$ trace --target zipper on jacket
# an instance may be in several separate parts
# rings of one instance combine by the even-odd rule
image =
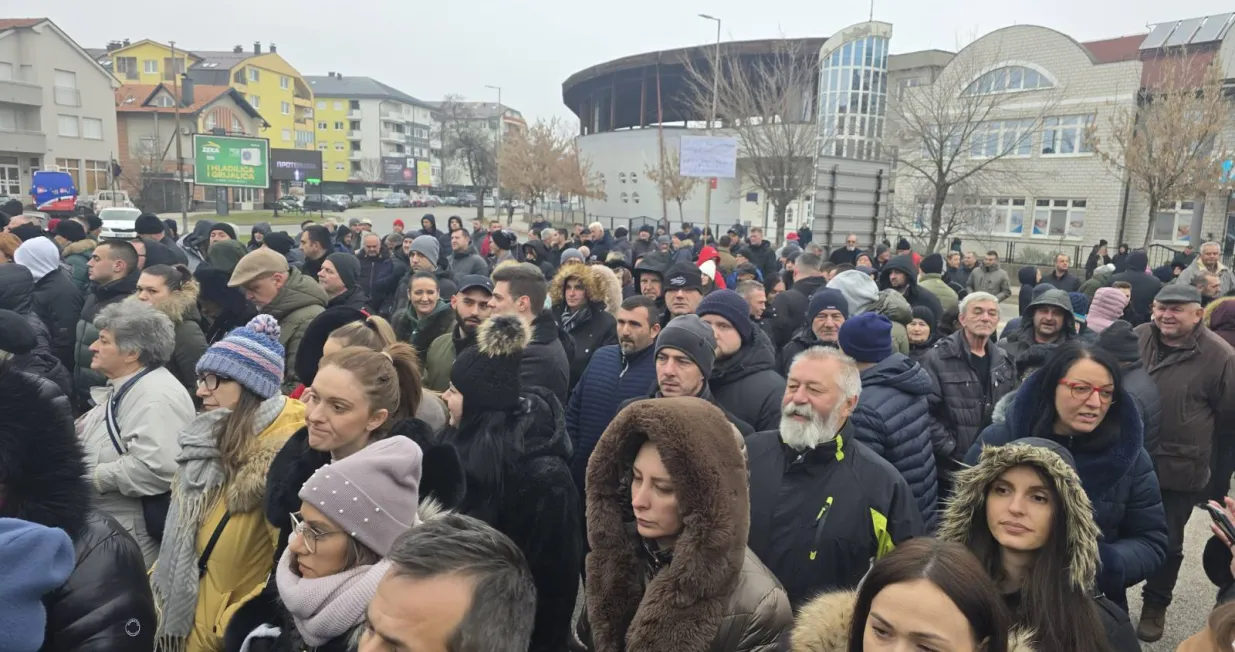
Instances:
[[[822,539],[824,529],[830,509],[833,503],[833,496],[828,496],[820,509],[816,518],[817,524],[813,544],[808,558],[812,561],[816,559],[818,548]]]

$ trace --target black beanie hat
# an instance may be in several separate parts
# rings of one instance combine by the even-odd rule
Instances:
[[[0,309],[0,350],[16,355],[22,355],[33,351],[37,345],[37,335],[24,316],[9,310]]]
[[[231,225],[225,222],[216,222],[210,226],[210,231],[216,231],[216,230],[225,232],[231,239],[238,240],[235,230]]]
[[[84,227],[79,223],[71,219],[62,219],[57,225],[53,235],[62,237],[70,242],[77,242],[85,239],[86,235]]]
[[[42,228],[33,222],[30,222],[11,229],[10,232],[24,242],[44,235]]]
[[[342,252],[336,252],[327,256],[326,260],[332,263],[336,270],[345,288],[351,289],[356,286],[358,277],[361,273],[361,268],[359,260],[356,256],[350,253]]]
[[[897,241],[896,250],[897,251],[911,250],[910,242],[906,238],[902,237]]]
[[[524,351],[530,339],[529,327],[515,315],[497,315],[485,320],[477,330],[477,344],[457,354],[450,373],[451,384],[463,397],[464,412],[508,410],[518,405],[522,391],[520,373]]]
[[[264,235],[263,244],[273,250],[285,256],[287,256],[293,247],[294,243],[290,235],[284,232],[279,231],[275,231]]]
[[[944,260],[942,255],[938,253],[932,253],[922,259],[919,268],[922,273],[927,274],[942,274],[944,266]]]
[[[1129,322],[1122,320],[1116,320],[1098,335],[1097,346],[1109,352],[1122,363],[1138,361],[1141,359],[1139,348],[1139,339]]]
[[[702,273],[698,267],[690,263],[680,262],[672,265],[664,275],[663,289],[666,293],[673,290],[688,289],[703,290]]]
[[[155,215],[148,213],[143,213],[136,218],[134,227],[135,231],[138,235],[153,235],[165,233],[165,226],[161,220]]]
[[[931,309],[925,306],[920,305],[912,307],[912,318],[924,321],[933,331],[936,325],[935,322],[936,317]]]
[[[306,328],[296,353],[295,372],[302,383],[307,386],[312,384],[318,370],[324,347],[332,332],[350,323],[367,319],[368,315],[363,311],[347,306],[335,306],[326,309],[313,319]]]

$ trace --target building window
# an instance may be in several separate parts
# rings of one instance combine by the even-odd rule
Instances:
[[[986,72],[962,91],[962,95],[976,95],[1033,90],[1054,87],[1054,83],[1045,75],[1034,69],[1021,66],[1009,66]]]
[[[327,102],[323,100],[319,100],[316,104],[317,109],[319,110],[323,110],[323,111],[327,109]]]
[[[980,208],[980,212],[974,221],[974,231],[994,235],[1018,236],[1023,235],[1027,201],[1023,198],[982,198],[969,202],[964,202]]]
[[[1186,243],[1190,242],[1190,231],[1194,208],[1194,201],[1180,201],[1178,202],[1168,202],[1161,205],[1155,214],[1153,234],[1153,239],[1162,242],[1169,242]]]
[[[340,121],[336,121],[335,123],[334,121],[334,129],[337,130],[343,130],[344,128],[344,122]]]
[[[290,78],[286,76],[280,76],[280,88],[287,91],[290,87]]]
[[[148,74],[157,74],[159,70],[158,60],[143,60],[143,73]]]
[[[971,135],[970,154],[972,158],[991,158],[1004,156],[1015,157],[1030,157],[1032,152],[1032,136],[1033,120],[1010,120],[981,123]]]
[[[248,70],[248,78],[250,82],[255,82],[255,83],[260,81],[260,73],[258,69],[251,67]]]
[[[319,121],[318,124],[318,129],[323,130],[329,129],[328,128],[328,123],[324,121]]]
[[[138,72],[137,61],[136,57],[116,57],[114,61],[115,69],[118,75],[123,74],[126,80],[135,80],[139,78]]]
[[[249,102],[254,109],[260,109],[260,97],[256,95],[249,95]]]
[[[357,100],[349,100],[349,110],[360,110],[360,102]]]
[[[342,171],[345,170],[345,164],[341,162],[337,162],[335,165],[335,169],[338,171]]]
[[[8,62],[0,62],[0,80],[13,80],[14,70],[13,64]]]
[[[329,146],[329,144],[325,142],[320,142],[317,146],[318,150],[323,151],[324,151],[328,150]]]
[[[160,94],[151,101],[151,104],[156,107],[169,108],[174,107],[175,101],[171,95],[165,94]]]
[[[17,131],[17,113],[16,109],[7,107],[0,106],[0,131]]]
[[[238,117],[234,116],[233,115],[231,123],[231,131],[235,133],[241,134],[246,133]]]
[[[108,165],[106,161],[99,161],[87,160],[85,163],[85,184],[84,193],[90,194],[107,188],[109,184]]]
[[[82,129],[82,137],[88,139],[103,140],[103,123],[101,119],[91,118],[83,118],[81,123]]]
[[[1038,199],[1035,203],[1034,218],[1032,232],[1033,237],[1054,238],[1082,238],[1084,234],[1086,200],[1048,199]]]
[[[60,171],[68,173],[73,180],[74,186],[80,188],[80,173],[81,161],[78,159],[56,159],[56,166]]]
[[[21,196],[21,189],[20,170],[17,164],[18,159],[15,157],[0,160],[0,193],[12,197],[17,197]]]
[[[342,142],[335,142],[334,147],[336,151],[344,151],[345,149],[345,144]]]
[[[164,69],[163,79],[166,81],[172,81],[176,74],[181,74],[185,72],[185,61],[182,57],[174,60],[169,57],[163,59]]]
[[[1086,139],[1086,132],[1093,123],[1095,117],[1091,115],[1054,117],[1044,118],[1043,123],[1043,138],[1041,152],[1043,156],[1089,154],[1093,152],[1091,143]]]
[[[216,113],[212,111],[211,113],[207,114],[203,120],[203,131],[210,132],[217,127],[217,118]]]
[[[821,150],[819,154],[859,159],[878,158],[882,156],[881,140],[883,136],[887,90],[887,61],[888,39],[873,35],[846,42],[822,56],[820,74],[819,123]],[[496,129],[500,126],[495,119],[490,128]]]
[[[67,115],[58,115],[58,135],[65,137],[80,137],[79,125],[77,116]]]
[[[280,102],[280,111],[282,115],[291,115],[291,104],[287,102]]]
[[[282,141],[292,141],[292,130],[286,128],[281,130]]]
[[[337,101],[337,100],[333,102],[333,110],[337,111],[341,111],[343,109],[343,105],[342,101]]]
[[[54,100],[57,105],[74,107],[81,106],[80,95],[76,85],[76,73],[71,71],[59,70],[55,70],[54,77]]]

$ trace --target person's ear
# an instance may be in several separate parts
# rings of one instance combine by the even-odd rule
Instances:
[[[650,331],[653,337],[653,338],[657,337],[661,329],[661,324],[658,322],[651,324]]]
[[[380,409],[372,413],[369,418],[367,424],[367,430],[371,432],[375,431],[385,423],[390,414],[388,410],[384,409]]]

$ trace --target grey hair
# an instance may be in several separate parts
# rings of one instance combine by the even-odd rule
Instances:
[[[999,301],[997,297],[989,293],[983,292],[974,292],[967,295],[960,303],[958,309],[959,313],[965,313],[970,303],[981,302],[990,302],[999,305]]]
[[[835,377],[836,384],[845,399],[857,398],[861,391],[861,384],[860,373],[854,360],[838,349],[829,347],[815,346],[805,350],[795,356],[791,365],[790,371],[802,361],[825,361],[829,360],[837,362],[840,369],[839,375]]]
[[[553,228],[547,227],[540,231],[540,238],[543,240],[547,238],[553,237],[557,235],[557,231]]]
[[[509,538],[478,519],[453,513],[447,513],[426,521],[401,534],[395,541],[387,557],[393,564],[390,577],[424,579],[450,575],[473,580],[473,594],[470,608],[449,638],[447,648],[453,652],[527,652],[535,622],[536,591],[532,576],[523,553]]]
[[[1203,251],[1207,248],[1215,248],[1221,251],[1221,245],[1216,242],[1210,241],[1204,243],[1200,245],[1199,251]]]
[[[1217,275],[1206,270],[1202,270],[1194,275],[1192,279],[1192,286],[1202,289],[1209,283],[1210,279],[1218,279]]]
[[[108,330],[117,348],[123,353],[137,353],[139,363],[148,368],[159,367],[169,361],[175,349],[174,325],[166,315],[145,303],[130,299],[104,307],[94,319],[93,324],[99,331]]]
[[[588,225],[588,230],[595,229],[604,229],[603,225],[599,221],[595,221]]]
[[[400,247],[404,239],[404,234],[392,233],[385,236],[384,242],[387,247],[392,249]]]
[[[735,291],[744,298],[748,298],[755,291],[765,291],[765,287],[762,282],[755,280],[747,280],[745,281],[740,281],[736,286]]]
[[[796,269],[806,272],[820,272],[823,261],[819,254],[808,251],[799,255],[795,263]]]

